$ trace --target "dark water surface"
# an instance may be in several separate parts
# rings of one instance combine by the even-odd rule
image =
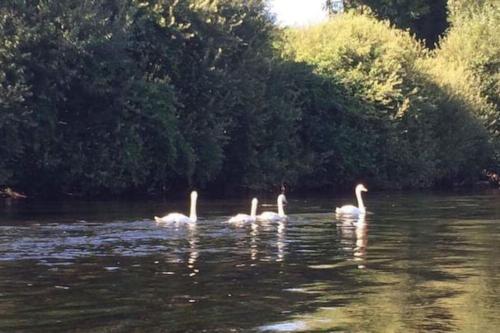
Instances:
[[[287,223],[259,223],[237,226],[222,223],[230,214],[249,210],[250,201],[206,201],[200,192],[199,222],[194,226],[157,226],[150,218],[173,209],[187,211],[186,202],[92,203],[64,203],[0,202],[0,332],[500,332],[500,191],[491,191],[483,194],[367,194],[366,201],[370,214],[360,221],[338,221],[332,213],[336,204],[344,202],[346,198],[321,198],[295,199],[290,195],[287,209],[290,219]],[[274,199],[260,201],[271,204]]]

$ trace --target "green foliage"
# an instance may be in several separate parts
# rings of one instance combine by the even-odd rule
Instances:
[[[1,15],[10,19],[9,23],[2,26],[2,35],[13,31],[17,39],[15,47],[18,56],[11,56],[10,66],[20,68],[24,85],[29,96],[11,101],[2,115],[13,113],[19,115],[26,113],[28,118],[25,126],[17,128],[2,120],[2,125],[11,131],[16,130],[15,139],[22,141],[16,149],[17,154],[5,153],[10,157],[14,184],[37,191],[62,191],[93,192],[106,191],[121,192],[126,189],[143,186],[150,177],[165,182],[165,165],[174,165],[177,147],[173,142],[177,134],[173,92],[166,79],[153,78],[136,66],[128,50],[130,41],[125,9],[115,6],[113,2],[88,1],[34,2],[12,1],[1,6]],[[17,79],[11,75],[6,77],[5,87],[13,87]]]
[[[439,49],[435,51],[434,57],[428,60],[427,67],[433,78],[442,88],[466,102],[468,110],[480,119],[491,135],[493,142],[496,146],[496,163],[500,165],[500,99],[500,41],[498,37],[500,33],[500,8],[498,2],[485,0],[473,3],[455,0],[450,2],[452,28],[442,41]]]
[[[30,127],[30,110],[25,107],[24,103],[31,94],[30,89],[25,80],[24,69],[16,63],[16,59],[24,58],[25,56],[19,48],[20,39],[21,37],[16,28],[15,18],[5,15],[0,15],[0,27],[2,34],[2,43],[0,43],[0,143],[0,183],[4,184],[12,181],[16,160],[22,155],[23,143],[21,138],[21,134],[25,129]]]
[[[482,13],[498,11],[498,1],[494,0],[477,0],[473,1],[465,0],[447,0],[447,4],[449,16],[448,20],[454,25],[458,24],[462,21],[468,21],[472,19],[476,15]]]
[[[415,59],[421,57],[424,53],[421,46],[417,43],[406,33],[389,27],[388,22],[381,23],[367,16],[350,14],[345,14],[324,24],[301,30],[290,31],[289,38],[288,52],[293,53],[296,60],[314,63],[317,73],[336,80],[347,89],[350,95],[376,106],[381,113],[394,117],[405,112],[407,103],[406,99],[414,88],[411,83],[412,78],[410,74],[413,69]]]
[[[345,7],[349,9],[354,9],[359,12],[371,12],[380,19],[384,19],[388,20],[395,26],[401,29],[409,29],[419,39],[424,41],[428,47],[433,48],[441,35],[445,32],[447,25],[446,9],[447,5],[446,0],[349,0],[344,0]],[[325,0],[325,7],[331,6],[331,0]]]
[[[50,194],[71,193],[87,195],[93,194],[156,193],[202,187],[216,191],[268,189],[284,181],[299,187],[350,187],[361,178],[384,187],[422,187],[473,179],[492,156],[491,147],[484,125],[496,136],[498,125],[498,56],[496,16],[480,16],[475,24],[464,20],[454,24],[441,49],[431,54],[407,33],[369,16],[346,14],[317,27],[284,32],[275,27],[263,0],[166,0],[63,0],[6,0],[0,4],[0,112],[0,183],[33,193]],[[471,40],[460,38],[464,31],[471,32]]]
[[[229,175],[237,186],[261,188],[287,177],[295,156],[294,125],[288,122],[288,115],[297,113],[288,109],[289,102],[273,93],[288,94],[286,86],[267,84],[270,78],[279,77],[282,70],[273,68],[273,36],[276,31],[262,1],[241,2],[228,0],[212,1],[71,1],[35,1],[9,0],[0,6],[2,25],[1,36],[10,41],[1,51],[2,87],[2,139],[13,143],[2,148],[1,182],[41,192],[115,193],[171,190],[188,186],[207,186],[212,183],[226,183]],[[273,128],[278,122],[282,128],[278,132]],[[247,151],[241,150],[248,139]]]
[[[448,34],[441,42],[441,47],[436,53],[435,66],[446,67],[446,71],[454,77],[445,76],[440,79],[446,84],[459,87],[458,91],[463,91],[463,86],[468,86],[470,91],[465,92],[467,98],[477,105],[476,109],[481,111],[483,116],[490,119],[486,126],[496,135],[500,135],[500,124],[496,121],[500,116],[500,38],[500,6],[497,1],[489,4],[485,3],[483,7],[469,13],[469,19],[457,20],[453,27]],[[485,97],[489,105],[481,105],[481,99],[476,96]],[[492,114],[487,117],[488,112],[494,112],[490,109],[495,109],[496,114]]]
[[[369,166],[375,179],[398,186],[428,186],[473,177],[488,156],[488,145],[485,131],[471,115],[471,109],[464,100],[439,87],[425,70],[422,64],[429,55],[408,33],[391,28],[388,24],[363,15],[346,14],[335,18],[324,24],[304,29],[289,31],[284,51],[292,59],[312,64],[316,73],[340,85],[342,94],[363,103],[347,108],[364,120],[357,119],[363,130],[372,134],[366,139],[369,149],[346,149],[361,156],[355,165],[363,167],[362,161],[370,161]],[[361,135],[355,132],[349,134],[361,139]],[[338,146],[342,147],[343,143],[339,141]]]

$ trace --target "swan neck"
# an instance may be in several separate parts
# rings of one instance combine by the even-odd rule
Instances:
[[[250,217],[251,216],[252,217],[256,217],[257,209],[257,204],[256,202],[252,202],[251,209]]]
[[[361,193],[361,191],[360,190],[356,190],[356,196],[358,204],[358,208],[363,211],[365,210],[365,208]]]
[[[285,216],[283,205],[283,197],[281,196],[279,196],[277,201],[278,209],[278,215],[283,216]]]
[[[196,202],[197,198],[196,197],[192,198],[194,197],[191,198],[190,213],[190,217],[189,215],[190,220],[195,221],[196,221],[197,217],[196,208]]]

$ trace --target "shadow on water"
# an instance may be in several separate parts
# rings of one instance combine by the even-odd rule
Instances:
[[[366,198],[369,214],[357,219],[336,219],[333,213],[334,200],[321,198],[288,201],[289,222],[232,225],[222,222],[237,211],[248,210],[248,201],[200,201],[199,211],[202,218],[196,225],[156,225],[149,217],[177,207],[182,211],[187,211],[186,203],[72,203],[56,204],[25,203],[15,206],[0,206],[0,331],[104,332],[115,331],[188,332],[379,332],[383,331],[410,332],[473,332],[494,331],[500,323],[499,263],[497,258],[500,253],[500,194],[472,195],[371,194]]]

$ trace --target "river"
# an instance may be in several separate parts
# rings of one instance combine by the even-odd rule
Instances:
[[[206,200],[200,192],[198,212],[200,219],[195,226],[157,225],[151,217],[177,208],[187,212],[186,202],[154,201],[126,202],[62,202],[0,201],[0,332],[495,332],[500,326],[500,190],[477,193],[367,193],[364,200],[369,212],[364,218],[353,220],[338,220],[333,213],[336,204],[352,201],[351,196],[295,198],[292,192],[288,197],[288,223],[223,224],[231,214],[249,211],[250,200]],[[273,197],[259,203],[272,205],[265,210],[273,209]]]

